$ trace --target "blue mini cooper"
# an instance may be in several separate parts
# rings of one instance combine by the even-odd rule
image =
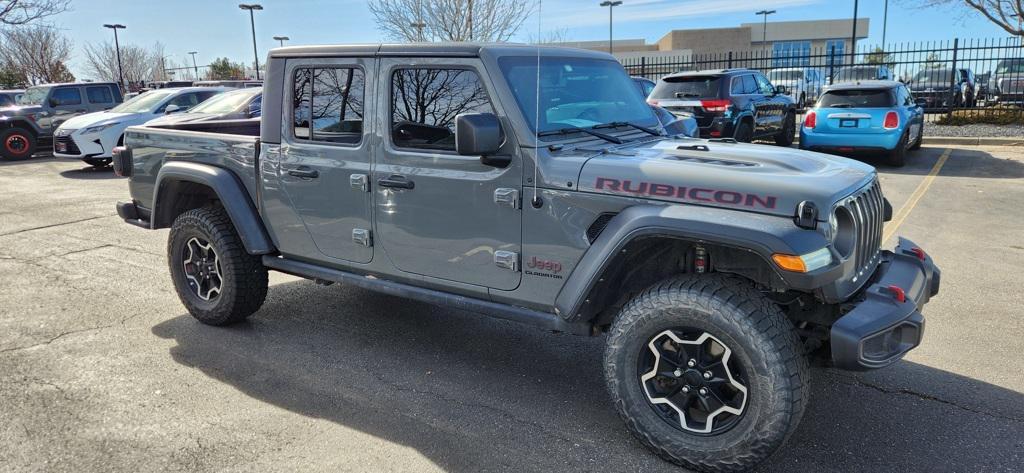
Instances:
[[[924,109],[921,101],[915,101],[905,85],[894,81],[862,81],[833,85],[826,90],[812,109],[807,112],[800,130],[800,149],[839,154],[882,153],[887,157],[887,162],[894,166],[903,166],[908,150],[916,150],[921,146],[924,123]]]

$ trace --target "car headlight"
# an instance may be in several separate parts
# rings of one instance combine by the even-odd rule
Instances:
[[[119,123],[106,123],[108,124],[99,125],[91,127],[85,128],[82,133],[86,134],[97,133],[103,131],[112,127]]]
[[[832,254],[827,246],[818,250],[802,255],[791,255],[780,253],[776,253],[772,255],[773,261],[781,268],[787,271],[798,272],[804,273],[814,271],[827,266],[833,262]]]

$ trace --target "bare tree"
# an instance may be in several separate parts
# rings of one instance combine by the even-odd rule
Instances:
[[[71,0],[0,0],[0,23],[8,25],[23,25],[54,15],[67,11]]]
[[[122,69],[124,80],[128,83],[139,83],[154,80],[165,80],[163,59],[164,51],[162,44],[158,43],[149,48],[128,44],[122,44],[120,48]],[[86,69],[98,79],[116,82],[120,80],[118,65],[117,52],[113,41],[87,45],[84,49],[86,54],[85,63]]]
[[[533,10],[533,1],[485,0],[371,0],[368,4],[380,30],[393,39],[401,41],[474,41],[497,42],[507,41],[516,33]]]
[[[921,8],[928,8],[946,6],[965,6],[982,15],[990,21],[1012,35],[1024,38],[1024,1],[1018,0],[908,0],[913,4]]]
[[[571,41],[569,36],[568,29],[563,27],[542,32],[538,35],[532,33],[527,36],[527,43],[532,44],[556,44],[565,43]]]
[[[29,83],[33,84],[68,81],[73,79],[65,64],[71,56],[72,44],[59,30],[49,26],[35,25],[9,28],[0,33],[0,62],[23,74]]]

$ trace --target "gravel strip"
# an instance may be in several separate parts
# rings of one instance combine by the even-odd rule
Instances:
[[[925,136],[957,137],[1024,137],[1024,124],[1010,125],[974,124],[958,126],[943,125],[939,125],[931,123],[926,123],[925,128]]]

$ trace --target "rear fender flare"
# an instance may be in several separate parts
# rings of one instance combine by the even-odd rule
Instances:
[[[169,184],[185,182],[200,184],[211,189],[227,212],[248,253],[256,255],[272,253],[276,250],[249,195],[242,184],[234,174],[225,169],[214,166],[188,162],[167,162],[161,167],[156,180],[154,191],[151,228],[155,229],[169,227],[176,215],[173,215],[176,203],[172,195],[168,192]]]
[[[779,271],[771,261],[771,254],[776,253],[799,255],[810,253],[827,245],[825,238],[819,232],[799,228],[788,218],[735,210],[687,205],[640,205],[627,208],[614,217],[586,252],[567,279],[555,301],[555,312],[568,321],[578,322],[585,318],[581,311],[589,296],[617,256],[630,242],[647,237],[667,237],[750,251],[764,260],[786,285],[797,289],[812,290],[834,275],[825,270],[818,274],[802,274]]]

